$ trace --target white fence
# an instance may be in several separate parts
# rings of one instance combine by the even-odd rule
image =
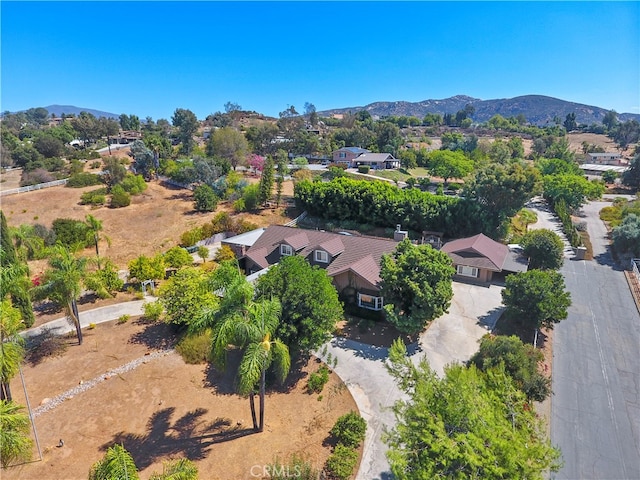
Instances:
[[[50,182],[34,185],[21,187],[14,189],[4,190],[0,190],[0,196],[10,195],[32,191],[63,185],[64,185],[68,182],[68,178],[66,179],[58,180]]]
[[[632,268],[635,275],[639,282],[640,282],[640,258],[635,258],[631,260],[631,262]]]

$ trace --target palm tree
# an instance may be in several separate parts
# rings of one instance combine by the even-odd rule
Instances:
[[[284,381],[290,369],[290,358],[288,347],[278,339],[271,339],[280,321],[281,305],[277,299],[253,301],[253,288],[232,262],[224,262],[213,275],[212,287],[223,296],[217,310],[206,312],[191,327],[191,332],[200,332],[210,328],[212,332],[211,357],[215,365],[223,369],[226,367],[226,354],[230,346],[238,347],[244,352],[238,369],[238,390],[240,394],[249,396],[250,405],[254,429],[258,432],[262,432],[264,428],[264,421],[266,377],[266,371],[273,365],[279,380]],[[259,385],[260,405],[260,419],[258,424],[255,408],[255,390]]]
[[[150,480],[198,480],[198,470],[194,463],[187,459],[183,458],[176,460],[170,461],[163,463],[163,471],[161,474],[155,473],[150,477]]]
[[[18,372],[25,353],[24,344],[24,339],[18,333],[24,325],[21,318],[20,311],[13,307],[8,299],[4,299],[1,304],[0,309],[0,400],[12,400],[10,385],[10,381]]]
[[[101,268],[100,261],[99,242],[101,238],[99,232],[103,230],[103,225],[102,221],[89,214],[85,217],[85,223],[88,228],[88,234],[92,236],[95,244],[96,253],[97,259],[97,265],[99,271]],[[104,239],[110,247],[111,241],[109,237],[103,236]]]
[[[64,247],[59,245],[53,248],[53,253],[49,260],[49,269],[44,273],[42,284],[33,289],[35,298],[40,299],[48,298],[62,306],[67,317],[75,327],[80,346],[83,340],[81,326],[77,306],[77,300],[80,296],[82,283],[86,274],[87,259],[83,257],[75,257]]]
[[[137,468],[129,452],[121,445],[116,444],[107,450],[103,459],[93,464],[89,474],[89,480],[136,480],[139,478]]]
[[[31,458],[33,443],[29,435],[29,416],[19,411],[24,408],[14,402],[2,400],[0,402],[0,464],[4,468],[17,461],[25,461]]]

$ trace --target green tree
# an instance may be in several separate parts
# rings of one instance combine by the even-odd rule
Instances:
[[[186,249],[179,246],[173,247],[163,254],[163,262],[166,267],[170,268],[179,269],[186,266],[189,266],[193,264],[193,258],[189,252]]]
[[[328,341],[335,328],[337,321],[343,318],[343,310],[336,291],[326,271],[316,266],[311,266],[303,257],[297,256],[283,257],[278,264],[271,267],[267,273],[259,277],[256,283],[257,299],[277,298],[281,305],[281,313],[280,322],[275,333],[288,347],[293,356],[306,355]]]
[[[236,262],[224,262],[213,274],[211,286],[214,290],[225,289],[218,309],[205,310],[196,322],[190,326],[190,332],[195,333],[210,329],[212,333],[211,359],[218,368],[226,368],[226,354],[230,345],[242,350],[242,357],[238,370],[238,390],[241,395],[248,395],[250,404],[254,428],[258,433],[264,430],[264,403],[266,387],[266,371],[273,365],[277,378],[283,382],[289,372],[290,364],[289,350],[285,344],[275,337],[280,319],[281,309],[280,302],[276,299],[253,301],[254,293],[253,286],[249,284],[238,268]],[[260,400],[260,417],[259,424],[256,419],[254,395],[258,384]]]
[[[398,244],[393,254],[382,256],[380,276],[382,280],[381,292],[386,304],[384,307],[389,321],[401,331],[407,333],[416,333],[422,330],[426,324],[446,312],[453,296],[452,279],[455,272],[451,260],[446,253],[434,249],[429,245],[413,245],[408,238]]]
[[[606,127],[607,131],[609,131],[613,130],[618,123],[617,114],[616,110],[611,110],[607,112],[603,118],[602,122],[605,127]]]
[[[34,148],[41,154],[46,158],[61,157],[65,149],[62,141],[48,134],[44,133],[36,137],[33,143]]]
[[[18,310],[12,306],[8,299],[1,300],[0,323],[0,400],[5,400],[12,401],[12,396],[10,386],[10,381],[18,372],[25,353],[24,344],[24,340],[18,333],[24,326]],[[3,271],[2,280],[5,281],[5,272]]]
[[[127,173],[126,169],[117,157],[105,157],[103,160],[102,177],[108,191],[111,192],[112,188],[123,181]]]
[[[566,291],[563,277],[560,273],[550,270],[531,270],[506,276],[506,285],[502,293],[503,304],[507,307],[505,313],[509,319],[518,320],[534,329],[546,328],[553,329],[555,324],[568,317],[568,309],[571,304],[570,293]]]
[[[25,326],[28,328],[32,326],[35,321],[32,305],[28,292],[28,269],[26,265],[22,266],[17,257],[15,248],[6,220],[4,213],[0,209],[0,266],[5,274],[8,269],[16,273],[15,281],[8,282],[3,274],[0,290],[2,294],[0,297],[0,301],[4,300],[6,294],[10,294],[12,305],[18,309]]]
[[[147,180],[151,178],[156,169],[156,159],[153,152],[148,148],[142,140],[136,140],[130,144],[130,151],[134,158],[133,166],[135,170],[135,172],[143,176]]]
[[[172,117],[172,123],[174,127],[177,127],[178,131],[178,138],[181,144],[181,152],[189,156],[195,145],[193,137],[199,127],[199,123],[194,113],[187,109],[177,108]]]
[[[165,282],[161,286],[158,291],[159,300],[166,312],[166,321],[173,324],[189,326],[197,320],[202,311],[216,308],[219,302],[217,297],[209,287],[209,275],[198,268],[188,267],[178,271]]]
[[[546,175],[543,180],[544,190],[544,197],[553,204],[563,199],[567,206],[572,210],[577,210],[588,200],[598,199],[605,192],[605,185],[600,181],[590,181],[580,175],[566,174]]]
[[[625,185],[639,189],[640,187],[640,149],[635,154],[633,158],[630,163],[629,169],[623,174],[622,181]]]
[[[243,133],[231,127],[224,127],[213,132],[207,145],[207,153],[211,156],[218,156],[229,161],[234,170],[245,161],[249,150],[247,141]]]
[[[511,376],[516,386],[531,400],[540,402],[545,400],[551,393],[550,380],[539,372],[539,365],[544,359],[543,353],[532,346],[524,343],[516,336],[492,335],[487,334],[481,340],[479,350],[469,359],[469,363],[485,373],[490,369],[502,366],[507,374]]]
[[[203,212],[208,212],[215,211],[217,207],[218,199],[213,189],[209,185],[205,184],[202,184],[195,188],[193,196],[194,196],[195,210]]]
[[[276,184],[276,203],[279,208],[282,197],[284,179],[286,172],[287,168],[286,157],[286,152],[284,152],[284,155],[276,155],[277,169],[277,173],[275,178]]]
[[[430,153],[428,168],[432,174],[443,178],[445,185],[449,178],[462,178],[473,171],[473,161],[468,158],[462,153],[458,151],[440,150]]]
[[[567,132],[569,132],[573,131],[577,129],[576,115],[575,112],[570,112],[572,113],[567,114],[563,123],[564,126]]]
[[[542,175],[550,175],[565,174],[582,175],[582,172],[578,166],[574,161],[567,161],[557,158],[541,158],[536,162],[536,166]]]
[[[98,269],[101,269],[101,264],[99,248],[99,243],[101,239],[100,233],[103,229],[103,222],[100,220],[89,214],[85,218],[85,223],[88,228],[87,234],[92,237],[91,241],[87,242],[87,243],[96,245],[95,246],[97,261],[97,265]],[[110,247],[111,242],[109,237],[103,236],[104,239]]]
[[[268,156],[265,162],[261,173],[261,177],[259,185],[259,203],[264,204],[271,198],[273,188],[274,180],[274,162],[271,156]]]
[[[118,135],[119,131],[119,124],[116,120],[104,117],[100,117],[97,121],[99,130],[101,135],[107,137],[107,143],[108,147],[109,155],[111,155],[111,137]]]
[[[4,469],[17,461],[27,461],[31,459],[33,443],[29,435],[29,418],[27,414],[21,412],[23,407],[11,401],[0,400],[0,463]]]
[[[553,231],[546,229],[536,229],[526,233],[520,242],[525,256],[529,258],[529,268],[534,269],[550,269],[557,270],[562,266],[563,262],[564,243],[560,237]]]
[[[164,278],[165,274],[165,267],[164,260],[162,255],[156,255],[155,257],[151,258],[142,255],[128,263],[129,279],[135,279],[139,282],[142,282],[146,280],[156,280]]]
[[[94,464],[91,468],[89,475],[89,480],[136,480],[139,478],[137,468],[131,455],[122,445],[116,444],[108,448],[103,458]]]
[[[438,378],[424,358],[417,367],[406,355],[406,347],[398,340],[390,350],[390,372],[409,399],[397,401],[393,408],[397,424],[383,437],[389,448],[387,454],[394,477],[400,480],[441,478],[446,479],[543,479],[547,470],[556,471],[560,468],[560,452],[551,446],[545,437],[542,423],[526,400],[525,395],[514,386],[510,377],[502,369],[491,369],[484,374],[474,367],[466,368],[460,365],[446,367],[443,379]]]
[[[70,121],[71,125],[78,135],[83,141],[83,145],[86,149],[88,143],[93,142],[101,136],[100,127],[96,118],[93,114],[83,111],[78,116],[71,119]]]
[[[41,284],[33,289],[35,298],[40,299],[48,298],[52,301],[63,307],[67,318],[75,328],[79,344],[82,345],[83,339],[77,303],[82,291],[82,285],[87,272],[87,259],[83,257],[76,257],[65,247],[59,245],[54,247],[49,262],[49,267],[45,272],[42,278]]]
[[[620,225],[613,229],[612,236],[614,249],[621,253],[629,253],[635,256],[640,256],[640,216],[632,213],[626,216]]]

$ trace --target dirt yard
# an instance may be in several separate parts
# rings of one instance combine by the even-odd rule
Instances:
[[[161,353],[174,345],[175,337],[165,324],[149,324],[133,319],[126,323],[108,322],[86,331],[84,343],[80,347],[73,338],[68,339],[68,350],[62,356],[29,362],[24,367],[24,376],[32,409],[55,403],[55,397],[75,387],[92,386],[96,379],[102,380],[91,388],[36,416],[35,422],[44,458],[41,462],[34,447],[34,461],[2,471],[2,479],[86,479],[91,465],[103,456],[107,447],[120,442],[132,455],[143,479],[161,470],[163,460],[185,457],[195,461],[202,479],[249,479],[277,458],[286,459],[296,452],[320,468],[330,453],[328,442],[329,431],[339,416],[357,408],[349,392],[334,373],[321,396],[306,394],[306,376],[318,368],[315,360],[292,373],[288,385],[266,395],[265,432],[253,433],[248,400],[233,393],[232,374],[222,375],[206,365],[187,365],[176,352]],[[21,382],[18,376],[11,383],[14,399],[25,406]],[[106,373],[137,359],[142,361],[138,367],[123,373]],[[57,447],[62,438],[65,446]]]
[[[55,187],[42,190],[0,197],[0,205],[5,214],[9,226],[40,223],[50,227],[56,218],[68,218],[83,220],[88,213],[102,221],[104,229],[103,234],[110,238],[110,247],[105,240],[99,245],[102,255],[110,259],[120,268],[125,269],[129,261],[143,254],[149,256],[165,251],[179,243],[181,234],[190,229],[210,222],[216,212],[208,213],[198,213],[193,210],[193,200],[192,191],[168,187],[155,181],[148,182],[148,189],[141,195],[133,196],[131,205],[116,210],[106,207],[95,208],[79,204],[81,193],[98,187],[77,188]],[[274,210],[266,209],[258,214],[243,213],[238,216],[260,226],[285,223],[291,219],[285,215],[284,208]],[[284,197],[293,197],[293,188],[291,182],[284,182]],[[47,265],[35,263],[31,267],[33,274],[40,271]],[[232,210],[228,202],[221,202],[217,211]],[[12,179],[2,184],[2,189],[8,189]],[[92,253],[87,249],[87,254]]]

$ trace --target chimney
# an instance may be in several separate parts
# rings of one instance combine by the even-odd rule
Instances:
[[[405,231],[401,230],[401,224],[397,224],[396,229],[394,233],[394,240],[399,242],[408,237],[408,231]]]

